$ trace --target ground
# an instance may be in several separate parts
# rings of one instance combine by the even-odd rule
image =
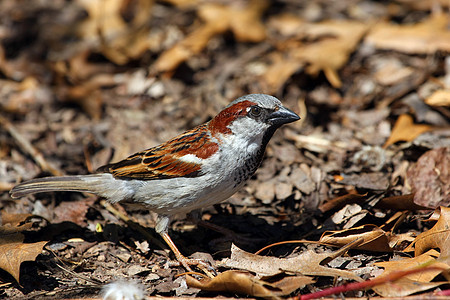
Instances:
[[[448,233],[450,193],[450,41],[448,1],[381,1],[357,0],[335,1],[201,1],[161,0],[27,1],[5,0],[0,3],[0,119],[0,297],[11,299],[59,299],[98,297],[103,286],[115,280],[140,283],[147,296],[232,297],[300,296],[353,281],[381,278],[381,282],[368,290],[361,286],[337,292],[346,297],[391,296],[446,292],[448,287]],[[143,210],[131,210],[88,194],[64,192],[39,194],[12,200],[9,190],[19,182],[42,176],[92,173],[101,165],[119,160],[167,140],[188,129],[208,121],[233,99],[249,93],[267,93],[277,97],[303,119],[279,129],[268,145],[262,165],[243,189],[224,202],[204,209],[200,220],[227,228],[224,234],[178,215],[170,225],[170,235],[184,255],[211,261],[216,273],[176,276],[186,271],[175,263],[173,255],[154,230],[156,214]],[[272,243],[287,242],[265,250],[259,255],[251,254]],[[395,289],[388,283],[394,279],[381,276],[398,276]]]

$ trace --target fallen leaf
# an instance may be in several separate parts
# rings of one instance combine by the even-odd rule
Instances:
[[[16,227],[25,222],[30,218],[34,216],[33,214],[29,214],[25,213],[21,214],[11,214],[4,211],[2,211],[1,214],[0,221],[1,225],[5,225],[7,224],[11,226]]]
[[[414,194],[406,194],[408,195],[403,195],[387,197],[380,199],[375,206],[376,208],[385,209],[390,209],[402,211],[403,210],[415,211],[416,210],[427,210],[431,208],[429,207],[424,206],[414,203]]]
[[[340,196],[328,201],[323,204],[319,206],[319,210],[323,213],[327,212],[331,210],[338,210],[349,204],[362,204],[366,199],[367,193],[363,194],[358,194],[354,192],[355,193],[351,193]]]
[[[336,231],[330,231],[324,232],[319,241],[326,244],[336,246],[341,246],[345,245],[354,240],[358,238],[362,239],[362,241],[359,245],[355,247],[356,249],[372,251],[383,252],[393,252],[389,244],[389,239],[387,233],[376,225],[371,225],[367,224],[362,226]]]
[[[35,77],[30,76],[26,77],[20,82],[9,80],[0,80],[1,89],[0,90],[0,96],[2,100],[0,104],[1,109],[9,112],[16,113],[25,114],[35,109],[49,101],[49,90],[42,85]],[[0,71],[2,68],[1,50],[0,53]]]
[[[305,194],[309,194],[315,190],[316,190],[316,185],[312,179],[310,170],[305,170],[301,168],[295,168],[291,173],[289,177],[290,180],[293,185],[300,191]]]
[[[263,282],[259,280],[248,272],[229,270],[231,271],[226,271],[213,278],[205,278],[200,281],[188,275],[186,277],[186,281],[189,287],[197,288],[208,291],[224,291],[260,297],[274,297],[275,295],[273,292],[265,287]]]
[[[406,178],[408,183],[411,187],[414,194],[414,201],[417,205],[435,208],[441,206],[448,206],[450,203],[450,147],[445,148],[439,148],[430,150],[426,152],[419,158],[417,162],[408,169]]]
[[[378,190],[386,190],[389,186],[389,180],[384,172],[372,172],[370,173],[363,173],[345,174],[341,174],[342,178],[339,182],[340,184],[351,185],[361,189]]]
[[[260,276],[271,276],[285,272],[292,272],[297,274],[317,276],[337,276],[358,281],[362,279],[352,272],[326,267],[321,264],[330,261],[348,250],[346,247],[330,253],[317,253],[312,250],[308,250],[303,252],[297,256],[289,258],[284,258],[270,257],[257,255],[243,251],[233,244],[231,250],[231,257],[223,261],[224,264],[229,267],[236,268],[253,272]]]
[[[280,276],[266,277],[261,278],[262,280],[267,281],[274,287],[280,290],[280,292],[275,292],[276,295],[281,296],[285,296],[290,294],[295,291],[304,287],[308,284],[316,283],[316,281],[310,277],[306,276],[298,275],[296,276],[285,276],[275,281],[273,278],[277,278]]]
[[[231,270],[221,273],[213,278],[205,278],[201,280],[197,280],[189,275],[186,276],[186,281],[189,287],[196,288],[207,291],[228,292],[247,295],[256,297],[269,298],[273,298],[290,294],[291,292],[303,287],[307,284],[315,282],[313,279],[305,276],[289,276],[273,283],[259,279],[255,276],[248,272]]]
[[[273,179],[272,180],[266,181],[256,187],[255,197],[260,200],[265,204],[271,204],[275,196],[275,186],[276,184]]]
[[[432,93],[426,100],[425,98],[425,103],[431,106],[450,106],[450,90],[446,89],[440,89],[442,90],[437,90]]]
[[[12,189],[15,185],[14,183],[6,182],[0,182],[0,192],[6,192]]]
[[[173,70],[180,64],[202,51],[213,36],[224,33],[228,30],[232,31],[237,41],[244,42],[260,42],[266,37],[265,28],[261,21],[261,17],[268,5],[268,1],[264,0],[251,0],[245,6],[229,4],[228,5],[214,4],[204,4],[199,7],[198,15],[202,19],[204,23],[191,32],[186,38],[167,51],[163,52],[154,64],[155,71],[164,72]]]
[[[441,206],[439,209],[440,211],[440,215],[438,220],[434,226],[430,230],[423,232],[417,236],[413,244],[403,251],[410,251],[414,245],[415,256],[418,256],[424,253],[433,248],[438,248],[440,251],[439,261],[446,263],[450,266],[450,208]]]
[[[414,293],[430,289],[446,283],[447,282],[429,282],[442,272],[442,270],[428,270],[408,275],[407,275],[394,282],[390,282],[376,286],[373,289],[376,293],[384,297],[402,297],[410,295]],[[385,269],[385,271],[378,277],[381,277],[393,272],[400,270],[408,270],[422,267],[426,265],[430,265],[446,269],[450,268],[446,263],[436,262],[436,251],[431,250],[426,253],[420,254],[422,255],[412,258],[408,258],[395,261],[379,262],[374,264]]]
[[[328,80],[334,88],[339,88],[342,84],[339,78],[338,71],[348,60],[352,52],[354,52],[356,47],[368,28],[368,25],[355,21],[341,21],[333,20],[311,25],[307,30],[307,35],[318,40],[314,43],[295,50],[294,58],[307,62],[306,72],[313,76],[318,75],[319,71],[323,71]]]
[[[411,116],[409,115],[403,114],[398,117],[390,136],[382,148],[386,148],[391,145],[399,141],[408,141],[408,142],[412,141],[416,138],[423,133],[434,129],[434,127],[429,125],[423,124],[414,124]]]
[[[93,44],[100,44],[99,49],[106,57],[118,65],[122,65],[126,63],[131,59],[137,58],[144,52],[150,48],[151,42],[149,39],[149,29],[147,25],[148,21],[151,17],[153,0],[137,0],[138,4],[134,6],[123,0],[97,0],[93,1],[89,0],[78,0],[79,4],[86,10],[88,16],[77,28],[78,35],[87,42]],[[131,20],[125,21],[122,15],[124,7],[129,8],[137,7],[136,11],[126,13]]]
[[[60,203],[54,210],[54,219],[51,221],[54,223],[58,223],[66,221],[69,221],[81,226],[86,226],[86,218],[85,216],[88,210],[92,205],[95,201],[95,197],[91,197],[82,200],[76,201],[65,201]]]
[[[293,188],[292,184],[283,182],[279,182],[276,186],[275,184],[275,194],[277,199],[285,199],[293,194],[292,193]]]
[[[380,84],[386,86],[398,84],[402,81],[406,80],[414,73],[414,69],[410,67],[404,66],[398,61],[392,60],[394,61],[388,61],[381,65],[374,75],[374,79]]]
[[[397,211],[382,225],[379,227],[383,230],[391,233],[397,229],[399,225],[403,223],[405,220],[407,216],[407,212],[405,211]]]
[[[299,71],[306,64],[301,61],[297,61],[291,56],[289,52],[285,54],[277,52],[272,53],[268,54],[268,56],[270,63],[265,72],[261,77],[264,83],[268,86],[268,90],[274,92],[278,91],[292,75]]]
[[[0,227],[0,268],[11,274],[17,282],[19,282],[20,272],[20,266],[23,261],[34,261],[37,256],[42,252],[43,248],[48,241],[44,241],[33,243],[23,243],[24,237],[22,233],[16,232],[11,232],[10,228]]]
[[[330,217],[334,224],[340,224],[352,217],[364,212],[366,211],[363,211],[361,206],[357,204],[348,204],[332,215],[334,216]]]
[[[171,4],[172,5],[176,6],[180,8],[185,8],[192,7],[198,5],[199,0],[163,0],[163,2],[166,2]]]
[[[313,42],[305,43],[289,40],[280,47],[286,49],[283,55],[274,54],[272,63],[267,69],[262,78],[271,91],[275,92],[281,88],[285,81],[302,67],[304,67],[306,72],[312,76],[317,76],[321,70],[333,87],[339,88],[342,84],[337,71],[347,62],[350,55],[354,51],[360,40],[369,26],[360,22],[352,21],[324,21],[320,23],[308,23],[304,22],[300,19],[296,22],[293,21],[293,16],[282,16],[277,20],[272,20],[271,24],[287,22],[289,28],[288,33],[297,32],[297,41],[302,38],[311,40]],[[280,24],[277,28],[284,28]],[[282,32],[287,32],[283,29]]]
[[[386,22],[381,22],[374,26],[365,39],[365,43],[380,49],[389,49],[411,54],[433,54],[439,51],[450,52],[450,32],[448,29],[448,24],[449,14],[441,14],[435,14],[421,23],[409,25],[398,25]]]

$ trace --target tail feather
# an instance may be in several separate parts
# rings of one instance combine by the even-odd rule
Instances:
[[[11,197],[18,198],[29,194],[56,191],[66,191],[87,192],[97,194],[99,191],[99,181],[103,180],[99,173],[98,175],[85,175],[71,176],[49,177],[35,179],[18,184],[10,191]]]

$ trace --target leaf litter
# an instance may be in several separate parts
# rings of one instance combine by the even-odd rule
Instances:
[[[291,1],[176,1],[122,0],[62,2],[43,1],[24,6],[9,0],[0,3],[0,112],[0,193],[2,218],[0,254],[0,296],[8,298],[60,298],[98,297],[99,286],[121,278],[137,280],[145,287],[147,295],[170,296],[199,296],[318,297],[317,290],[349,297],[396,296],[445,294],[448,287],[447,219],[450,130],[448,98],[450,67],[448,56],[448,5],[447,1],[391,2],[359,0],[349,5],[321,0],[295,3]],[[7,192],[18,181],[51,174],[84,174],[95,171],[96,167],[167,140],[184,130],[208,120],[231,99],[246,93],[272,93],[302,116],[302,121],[281,130],[269,143],[264,162],[246,188],[215,208],[205,208],[203,219],[226,228],[226,235],[189,224],[181,217],[173,222],[170,233],[185,254],[214,260],[218,275],[213,278],[197,275],[176,276],[184,271],[170,263],[174,257],[154,235],[155,215],[144,211],[126,211],[119,205],[107,205],[91,196],[71,193],[43,194],[12,201]],[[266,256],[251,254],[264,247]],[[433,208],[438,208],[429,221],[424,221]]]

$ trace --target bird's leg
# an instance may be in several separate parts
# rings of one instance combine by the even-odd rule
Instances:
[[[186,258],[185,256],[181,254],[181,253],[171,239],[167,232],[162,232],[164,233],[160,233],[160,234],[170,248],[174,254],[177,260],[187,271],[192,272],[191,265],[198,265],[202,263],[199,260]]]
[[[187,258],[183,255],[181,253],[176,246],[170,237],[168,233],[168,227],[170,219],[166,216],[158,216],[157,224],[155,230],[159,233],[166,243],[170,248],[174,254],[177,260],[187,271],[192,272],[191,265],[197,266],[204,270],[206,274],[210,274],[209,270],[212,267],[205,262],[199,259],[191,259]]]

